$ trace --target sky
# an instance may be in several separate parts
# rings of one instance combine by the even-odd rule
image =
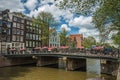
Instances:
[[[61,1],[63,0],[55,0],[57,1],[51,0],[0,0],[0,8],[6,9],[10,9],[11,12],[21,12],[28,16],[32,17],[32,16],[36,17],[41,11],[43,11],[51,13],[57,22],[59,22],[58,30],[56,30],[60,32],[62,28],[65,28],[68,32],[70,34],[83,34],[83,38],[84,37],[92,36],[95,37],[96,40],[99,40],[99,32],[94,28],[94,24],[90,23],[92,22],[92,16],[90,16],[76,15],[72,13],[68,10],[61,10],[57,7],[55,5]]]

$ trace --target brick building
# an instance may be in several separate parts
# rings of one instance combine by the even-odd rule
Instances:
[[[81,47],[83,45],[81,44],[83,39],[83,35],[81,34],[72,34],[71,36],[70,34],[70,39],[72,44],[74,42],[76,45],[76,47]]]

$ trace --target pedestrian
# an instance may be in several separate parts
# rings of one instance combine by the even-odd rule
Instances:
[[[7,54],[10,54],[10,47],[8,45],[7,50]]]

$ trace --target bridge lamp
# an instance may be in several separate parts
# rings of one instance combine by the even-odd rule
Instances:
[[[39,57],[33,56],[32,57],[33,59],[37,59]]]

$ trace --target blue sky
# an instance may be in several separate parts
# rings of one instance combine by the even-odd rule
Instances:
[[[58,31],[61,31],[62,28],[65,28],[69,33],[70,34],[83,34],[84,37],[90,36],[94,36],[98,41],[98,37],[99,33],[94,27],[94,24],[90,23],[92,22],[92,16],[90,16],[76,15],[72,13],[68,10],[61,10],[57,7],[54,5],[60,2],[61,1],[63,0],[55,0],[57,1],[51,0],[0,0],[0,8],[9,9],[13,12],[13,11],[20,12],[24,13],[26,15],[32,17],[30,16],[34,16],[36,17],[41,11],[50,12],[52,14],[56,21],[60,23],[59,26]]]

